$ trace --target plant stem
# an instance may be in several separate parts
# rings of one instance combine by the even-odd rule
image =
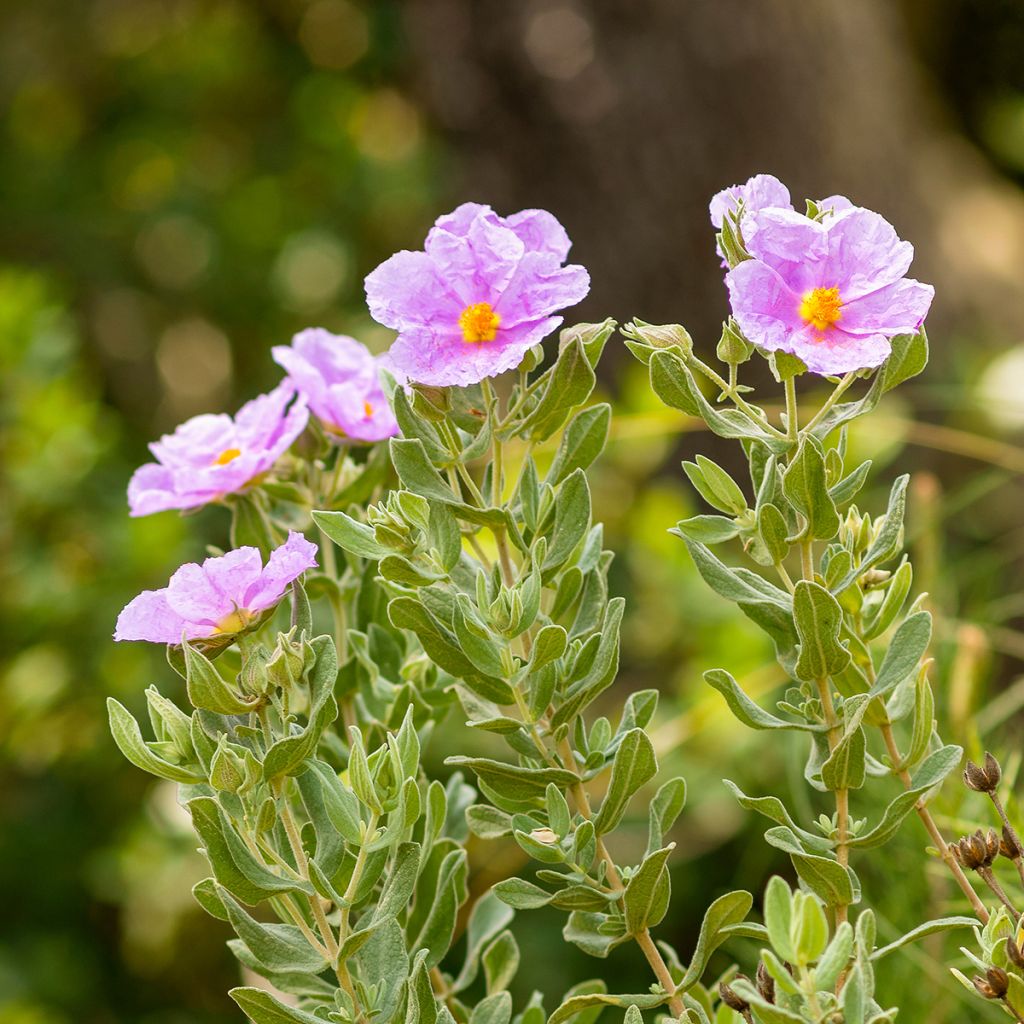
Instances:
[[[676,986],[668,967],[652,938],[649,929],[645,928],[633,936],[663,988],[669,997],[669,1006],[674,1017],[679,1018],[685,1013],[682,1000],[676,993]],[[567,738],[563,738],[557,749],[565,767],[578,777],[570,789],[579,812],[586,820],[593,821],[594,815],[582,779],[579,778],[572,749]],[[601,837],[597,837],[597,851],[606,868],[606,876],[613,892],[621,892],[625,889],[617,868]]]
[[[727,381],[723,378],[712,368],[690,354],[687,362],[702,373],[710,380],[720,388],[721,392],[728,395],[734,404],[749,420],[779,439],[783,439],[787,436],[769,423],[765,417],[756,411],[737,393],[730,387]]]
[[[917,813],[943,860],[949,869],[961,890],[967,898],[979,920],[984,924],[989,920],[989,913],[969,880],[950,851],[947,843],[923,800],[919,800],[914,806]],[[880,727],[887,750],[894,766],[902,764],[902,758],[890,723],[886,722]],[[906,789],[912,788],[911,776],[905,768],[900,768],[895,772]]]
[[[1016,922],[1020,915],[1018,910],[1014,906],[999,882],[990,868],[979,867],[976,871],[996,897],[1000,900],[1010,913],[1013,920]]]
[[[842,395],[850,386],[857,377],[856,372],[852,372],[845,375],[836,386],[833,392],[822,406],[815,414],[806,426],[805,429],[809,430],[816,426],[820,423]]]
[[[791,442],[796,443],[798,439],[799,426],[798,421],[798,411],[795,378],[790,377],[785,382],[786,417],[787,437]]]
[[[837,830],[836,854],[839,864],[845,869],[849,864],[849,792],[846,788],[834,790],[836,808]],[[834,751],[840,742],[842,729],[838,720],[827,678],[815,680],[828,731],[828,743],[830,751]],[[835,920],[837,926],[847,920],[847,907],[843,905],[835,905]]]

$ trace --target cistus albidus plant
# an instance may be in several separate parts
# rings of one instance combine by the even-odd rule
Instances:
[[[590,288],[586,270],[566,262],[570,241],[555,217],[533,209],[506,218],[470,203],[439,219],[421,250],[397,253],[366,278],[369,311],[399,334],[389,353],[375,359],[355,340],[312,329],[273,351],[288,378],[234,416],[198,416],[152,447],[157,461],[138,470],[128,491],[133,515],[219,504],[229,510],[231,549],[177,569],[166,587],[138,595],[122,612],[114,638],[166,644],[169,664],[184,678],[190,709],[148,689],[150,740],[127,708],[110,701],[111,728],[122,753],[138,767],[178,785],[211,871],[193,890],[199,904],[233,929],[232,952],[267,985],[236,987],[230,995],[255,1023],[553,1024],[611,1013],[640,1024],[645,1013],[688,1022],[891,1021],[874,999],[874,963],[915,936],[975,921],[961,916],[926,923],[895,943],[877,948],[870,893],[861,893],[855,859],[919,814],[981,920],[988,913],[928,814],[927,801],[962,755],[933,734],[934,697],[923,669],[929,618],[911,599],[911,567],[900,555],[905,477],[896,483],[885,516],[873,519],[850,505],[869,469],[845,467],[845,425],[925,364],[929,288],[904,278],[912,253],[881,218],[836,197],[796,215],[783,185],[764,175],[712,203],[734,311],[719,347],[724,377],[699,360],[684,329],[633,323],[624,332],[662,398],[743,444],[752,472],[746,487],[702,455],[685,470],[703,497],[720,512],[678,524],[703,577],[770,635],[792,685],[774,712],[757,706],[724,670],[708,676],[747,726],[802,731],[809,741],[807,784],[834,799],[834,813],[801,825],[775,794],[737,797],[776,822],[766,838],[792,857],[797,888],[776,877],[763,895],[763,924],[748,920],[754,897],[740,887],[708,905],[692,948],[678,951],[655,935],[670,909],[671,829],[685,807],[685,780],[661,777],[650,734],[658,691],[616,692],[623,599],[610,595],[602,526],[594,520],[587,470],[605,447],[612,410],[591,402],[599,359],[616,329],[612,321],[564,328],[547,366],[542,343]],[[564,914],[563,939],[601,961],[617,946],[633,946],[651,969],[648,989],[622,994],[607,975],[514,1005],[509,989],[521,960],[510,921],[543,906]],[[469,836],[519,846],[525,868],[469,897]],[[776,424],[750,400],[737,370],[756,350],[768,356],[786,394],[786,415]],[[445,781],[429,777],[420,756],[445,717],[463,725],[466,750],[448,749]],[[750,972],[705,977],[712,953],[738,937],[762,949]],[[844,374],[822,408],[798,410],[795,379],[806,371]],[[897,789],[880,821],[856,818],[855,795],[867,783]],[[616,833],[643,808],[647,843],[629,855]],[[730,568],[710,548],[735,541],[758,569]],[[860,377],[874,377],[856,402],[838,400]]]

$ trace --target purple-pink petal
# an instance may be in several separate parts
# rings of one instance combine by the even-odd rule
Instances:
[[[745,212],[749,213],[771,207],[792,208],[789,190],[780,180],[770,174],[760,174],[752,177],[744,184],[732,186],[721,191],[714,196],[709,205],[709,212],[712,225],[717,229],[722,229],[727,213],[736,211],[742,200]]]
[[[841,318],[837,325],[839,329],[852,334],[866,334],[883,333],[891,337],[899,334],[914,333],[919,329],[927,314],[934,296],[934,287],[908,278],[904,278],[843,305]]]
[[[168,607],[165,590],[144,591],[131,601],[119,614],[114,634],[115,641],[146,641],[156,643],[180,643],[183,635],[190,639],[211,635],[212,627],[208,631],[187,622]]]
[[[538,343],[563,321],[557,312],[585,297],[590,280],[583,267],[562,265],[569,248],[568,235],[553,216],[542,210],[526,210],[504,219],[488,207],[470,202],[439,218],[428,236],[423,253],[401,252],[392,257],[366,277],[368,307],[376,319],[400,332],[384,363],[397,379],[439,386],[472,384],[516,367],[530,346]],[[459,321],[469,311],[485,325],[479,338]],[[493,329],[486,326],[493,314]]]
[[[286,542],[271,553],[266,564],[255,581],[249,585],[241,599],[240,606],[251,612],[260,612],[276,604],[283,597],[291,583],[305,571],[316,566],[317,546],[295,531],[289,533]]]
[[[845,303],[900,279],[905,275],[913,259],[913,247],[909,242],[901,241],[892,225],[878,214],[866,209],[854,209],[841,216],[826,222],[829,248],[828,257],[822,270],[823,280],[839,287]]]

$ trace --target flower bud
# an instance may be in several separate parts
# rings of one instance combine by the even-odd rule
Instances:
[[[263,647],[259,646],[248,651],[245,655],[239,675],[239,684],[243,693],[264,696],[270,689],[267,672],[269,655]]]
[[[985,752],[984,765],[980,766],[969,760],[963,774],[964,781],[968,788],[978,792],[993,793],[997,788],[1001,778],[1001,768],[996,758],[991,753]]]
[[[196,759],[191,737],[191,717],[182,712],[174,703],[160,694],[155,687],[150,686],[145,692],[151,722],[158,741],[170,745],[176,756],[177,763],[191,762]]]
[[[236,793],[244,786],[246,779],[246,768],[244,760],[228,746],[226,739],[222,734],[212,759],[210,770],[210,783],[214,788],[225,792]]]
[[[451,411],[452,406],[450,389],[446,387],[436,387],[419,384],[414,384],[412,395],[412,403],[414,410],[428,420],[434,422],[441,422],[447,413]]]
[[[976,989],[984,998],[996,1000],[1005,998],[1009,987],[1009,978],[1005,971],[997,967],[989,967],[985,976],[975,976],[972,980]]]
[[[651,325],[639,320],[634,320],[632,325],[636,338],[655,349],[680,348],[685,355],[692,351],[693,343],[689,332],[681,325],[676,324],[666,325]]]
[[[303,676],[306,657],[305,645],[296,639],[297,628],[293,627],[287,634],[279,634],[275,648],[267,662],[266,669],[268,680],[274,686],[287,690],[299,683]]]
[[[716,354],[719,360],[729,365],[739,365],[750,359],[755,348],[744,338],[734,319],[731,318],[723,324],[722,333],[716,349]]]

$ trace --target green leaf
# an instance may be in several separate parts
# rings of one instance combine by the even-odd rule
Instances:
[[[311,896],[314,890],[307,882],[280,877],[272,872],[252,854],[215,800],[210,797],[198,797],[185,804],[192,817],[193,825],[199,835],[217,882],[244,903],[251,906],[281,893],[290,892],[302,892]]]
[[[855,900],[849,872],[834,860],[825,857],[803,853],[791,853],[791,858],[799,876],[814,892],[830,906],[847,906]]]
[[[227,922],[229,919],[227,911],[217,892],[217,884],[214,878],[210,877],[202,880],[194,885],[192,889],[193,896],[203,909],[214,918]]]
[[[681,358],[677,354],[666,351],[657,351],[651,355],[649,363],[650,382],[655,394],[668,406],[694,417],[700,417],[701,410],[692,393],[692,381]]]
[[[608,790],[594,823],[598,836],[613,831],[621,820],[631,797],[657,773],[657,762],[652,744],[645,730],[637,728],[626,734],[614,756]]]
[[[714,669],[704,673],[704,679],[724,696],[734,716],[741,722],[750,728],[759,730],[774,729],[788,729],[813,732],[822,732],[824,727],[815,723],[793,721],[782,719],[766,711],[748,697],[736,681],[726,670]]]
[[[552,1013],[548,1020],[548,1024],[561,1024],[585,1010],[596,1007],[613,1006],[623,1008],[633,1005],[642,1009],[652,1009],[662,1005],[667,1001],[667,995],[650,993],[618,995],[601,992],[594,992],[573,996],[568,999]]]
[[[123,755],[128,761],[144,771],[163,779],[185,785],[205,782],[207,778],[196,769],[170,763],[152,751],[143,739],[138,723],[126,708],[113,698],[107,697],[107,707],[111,732],[116,744]]]
[[[868,832],[852,838],[849,843],[850,847],[870,848],[882,845],[894,836],[903,821],[923,796],[940,783],[959,766],[963,751],[958,745],[947,745],[934,752],[926,758],[912,778],[910,787],[889,803],[880,822]]]
[[[446,758],[444,763],[449,766],[469,768],[482,780],[496,787],[501,785],[501,790],[515,800],[527,800],[533,798],[542,798],[549,782],[564,790],[579,780],[574,772],[556,768],[529,768],[489,759],[456,755]]]
[[[785,962],[796,963],[796,954],[792,941],[792,895],[788,884],[780,876],[773,876],[766,887],[763,910],[765,923],[773,949]]]
[[[807,434],[801,438],[796,454],[783,473],[783,492],[804,519],[806,527],[801,536],[817,539],[829,540],[838,532],[840,523],[834,502],[828,491],[823,454],[818,444]]]
[[[852,927],[847,920],[837,927],[834,935],[815,967],[815,980],[819,990],[834,990],[837,982],[848,967],[854,944],[854,936]]]
[[[518,945],[512,933],[508,929],[497,936],[483,951],[481,959],[486,981],[486,989],[489,994],[508,988],[517,971],[520,961],[520,953]]]
[[[461,971],[452,984],[452,992],[460,992],[469,987],[477,977],[481,956],[485,947],[513,921],[514,913],[510,905],[495,894],[493,890],[487,892],[476,902],[470,915],[467,927],[467,941],[465,959]]]
[[[730,982],[730,986],[756,1013],[756,1020],[761,1024],[806,1024],[806,1018],[802,1015],[775,1004],[767,1001],[746,979],[738,978]]]
[[[331,540],[345,551],[360,557],[378,561],[390,553],[390,549],[376,541],[373,528],[354,519],[343,511],[313,511],[312,516],[315,523]]]
[[[546,380],[541,396],[537,404],[521,423],[519,433],[524,437],[535,442],[542,442],[551,436],[567,419],[573,408],[583,404],[590,395],[596,382],[596,378],[579,337],[574,337],[561,347],[557,361],[550,371],[545,374]]]
[[[872,696],[885,696],[912,674],[925,654],[931,639],[931,615],[926,611],[920,611],[906,619],[895,632],[870,692]]]
[[[624,599],[616,597],[607,603],[593,661],[583,677],[574,683],[563,696],[562,702],[552,717],[551,725],[554,730],[570,722],[574,716],[584,709],[612,683],[618,670],[620,630],[624,607]]]
[[[895,481],[891,490],[885,516],[878,534],[861,560],[860,565],[853,568],[831,588],[834,593],[840,593],[852,584],[864,573],[895,554],[903,527],[906,499],[906,491],[909,481],[909,476],[904,474]]]
[[[568,805],[561,789],[553,784],[549,784],[546,789],[545,800],[549,827],[561,838],[567,836],[571,829],[571,817]]]
[[[650,804],[647,854],[653,853],[661,844],[665,835],[672,827],[685,805],[687,792],[686,780],[678,776],[662,783]]]
[[[549,538],[548,550],[542,569],[546,583],[553,572],[563,567],[590,529],[591,515],[591,501],[589,487],[586,476],[581,468],[572,472],[561,486],[555,500],[555,519]]]
[[[738,890],[726,894],[713,901],[705,913],[701,926],[696,946],[688,967],[678,986],[679,991],[686,991],[699,981],[706,967],[711,955],[726,938],[721,932],[726,926],[738,923],[744,919],[752,906],[753,899],[750,893],[742,890]]]
[[[403,486],[409,490],[425,498],[439,500],[447,504],[462,504],[434,466],[426,452],[423,443],[417,438],[392,438],[389,443],[393,463]]]
[[[866,991],[864,975],[861,966],[858,962],[846,977],[841,994],[841,1002],[844,1024],[863,1024],[870,994]]]
[[[823,586],[806,580],[797,582],[793,598],[794,620],[800,643],[800,650],[795,669],[796,675],[801,679],[810,681],[824,679],[843,670],[850,661],[850,653],[840,644],[839,637],[842,620],[842,611],[837,601]]]
[[[684,462],[683,467],[692,484],[709,503],[723,512],[736,516],[741,515],[748,507],[742,491],[728,473],[711,460],[698,453],[696,463]]]
[[[805,894],[793,901],[794,927],[793,942],[797,965],[805,965],[816,961],[824,951],[828,941],[829,930],[823,907],[818,900]]]
[[[826,852],[832,848],[832,844],[823,837],[804,830],[797,825],[780,799],[774,796],[753,797],[746,795],[732,780],[724,779],[724,784],[734,795],[742,807],[759,813],[778,824],[788,827],[799,839],[805,847]]]
[[[230,990],[228,994],[254,1024],[323,1024],[322,1018],[283,1003],[264,989],[249,987],[237,987]]]
[[[978,921],[975,917],[959,916],[951,916],[938,919],[934,919],[916,927],[891,943],[872,952],[870,957],[872,961],[877,961],[900,948],[928,935],[958,928],[974,928],[978,926]]]
[[[512,999],[509,992],[503,991],[487,996],[474,1007],[470,1015],[469,1024],[507,1024],[511,1020],[512,1010]]]
[[[473,664],[476,670],[486,676],[498,678],[502,676],[505,670],[500,648],[489,631],[476,620],[470,601],[466,596],[459,594],[453,612],[452,625],[460,649]]]
[[[513,877],[496,883],[491,890],[495,895],[510,907],[521,910],[536,909],[547,905],[551,902],[552,894],[534,884],[523,879]]]
[[[861,723],[871,701],[866,695],[857,695],[846,700],[843,709],[845,719],[841,738],[823,764],[821,770],[822,783],[831,791],[846,789],[858,789],[863,786],[866,768],[866,739]]]
[[[784,560],[789,551],[788,530],[786,522],[780,510],[773,503],[767,502],[759,506],[757,512],[757,525],[758,533],[764,545],[769,558],[773,564],[778,565]]]
[[[739,528],[733,520],[723,516],[713,515],[701,515],[677,522],[673,532],[687,540],[694,541],[701,544],[711,545],[725,542],[739,535]]]
[[[638,935],[647,928],[657,926],[667,910],[669,898],[669,879],[666,866],[667,859],[676,844],[670,845],[646,856],[627,884],[623,897],[623,907],[627,931],[632,935]]]
[[[259,698],[243,696],[223,678],[213,663],[189,642],[182,643],[185,664],[189,700],[196,708],[227,715],[246,714],[259,705]]]
[[[471,832],[476,836],[483,839],[493,839],[500,838],[510,835],[512,831],[511,816],[505,812],[489,805],[478,804],[468,808],[466,812],[467,823]]]
[[[604,448],[608,434],[612,409],[606,402],[580,411],[573,419],[564,432],[557,452],[545,479],[552,487],[556,487],[576,469],[586,470]]]
[[[297,926],[282,924],[264,924],[253,919],[223,887],[218,887],[217,892],[235,932],[259,963],[274,972],[291,972],[317,974],[327,968],[327,962],[310,944]]]

